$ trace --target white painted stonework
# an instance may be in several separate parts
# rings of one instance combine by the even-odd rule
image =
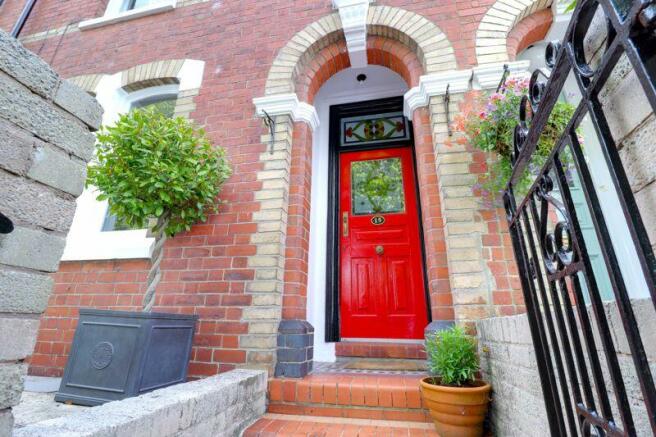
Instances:
[[[333,0],[333,5],[339,12],[350,58],[351,67],[356,68],[362,68],[367,66],[367,31],[366,27],[369,8],[370,0]]]
[[[457,70],[421,76],[419,85],[409,90],[404,96],[404,113],[407,118],[412,119],[412,115],[415,109],[429,105],[430,97],[446,94],[447,86],[450,93],[462,93],[468,90],[472,73],[471,70]]]
[[[428,105],[431,97],[438,96],[446,94],[447,86],[451,94],[463,93],[471,89],[479,89],[488,90],[497,88],[502,76],[504,63],[499,63],[476,67],[472,69],[456,70],[421,76],[419,85],[409,90],[404,96],[404,115],[410,119],[415,109]],[[509,77],[530,77],[529,71],[530,61],[505,62],[509,66],[510,72]]]
[[[484,89],[482,90],[496,89],[502,77],[504,64],[509,66],[509,77],[530,77],[530,73],[529,69],[530,61],[522,60],[512,62],[490,64],[479,66],[473,68],[473,84],[474,89]]]
[[[314,132],[319,124],[319,119],[315,109],[312,105],[304,102],[299,102],[298,98],[295,93],[290,93],[286,94],[280,94],[256,98],[252,99],[256,109],[256,114],[260,117],[264,117],[266,113],[273,117],[280,115],[290,115],[295,122],[304,122],[308,124]]]

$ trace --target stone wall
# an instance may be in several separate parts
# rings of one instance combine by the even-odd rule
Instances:
[[[86,165],[93,153],[94,137],[91,132],[99,127],[102,111],[95,100],[74,85],[62,80],[44,61],[25,49],[6,33],[0,31],[0,183],[0,209],[15,225],[13,232],[0,236],[0,436],[8,435],[13,423],[11,409],[20,399],[26,366],[24,360],[33,351],[39,322],[38,317],[45,309],[52,286],[52,280],[47,274],[57,271],[67,235],[75,210],[75,199],[82,191],[86,174]]]
[[[549,428],[527,315],[521,315],[486,319],[478,322],[479,348],[483,378],[492,383],[493,389],[490,420],[496,435],[509,436],[519,436],[534,435],[536,429],[545,430]],[[616,304],[606,302],[605,310],[612,336],[638,435],[650,435],[650,427],[638,380],[633,367],[633,362]],[[633,300],[633,306],[652,373],[656,375],[656,319],[652,303],[649,299]],[[606,387],[615,418],[619,417],[613,392],[599,337],[595,328],[595,343],[599,354]],[[594,318],[591,308],[587,307],[590,318]]]
[[[237,436],[249,425],[262,415],[265,410],[267,378],[265,371],[243,370],[235,370],[216,376],[207,378],[203,380],[180,384],[151,392],[138,397],[112,402],[77,413],[29,425],[14,432],[14,437],[65,437],[73,435],[82,435],[90,437],[113,436],[132,436],[149,437]]]
[[[490,421],[496,435],[505,436],[523,436],[534,435],[534,430],[548,430],[548,423],[528,321],[526,314],[485,319],[477,323],[477,333],[479,337],[479,350],[483,379],[491,383],[493,388]]]

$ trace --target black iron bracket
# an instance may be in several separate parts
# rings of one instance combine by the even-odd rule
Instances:
[[[451,125],[449,108],[450,98],[450,84],[447,84],[446,91],[443,100],[445,108],[446,121],[447,125],[447,132],[449,137],[453,136],[452,135],[452,130]]]
[[[264,115],[264,122],[266,126],[269,130],[270,136],[269,149],[269,153],[272,154],[274,153],[275,133],[275,122],[274,120],[266,111],[262,110],[262,111]]]
[[[505,84],[510,72],[508,64],[504,64],[503,67],[503,71],[502,76],[498,85],[496,89],[497,94],[500,90]]]

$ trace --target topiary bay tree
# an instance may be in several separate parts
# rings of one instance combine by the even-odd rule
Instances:
[[[222,148],[212,146],[204,131],[185,118],[170,118],[154,109],[137,109],[121,116],[115,125],[102,127],[97,136],[97,160],[88,170],[87,186],[95,186],[99,192],[98,200],[107,200],[110,212],[121,222],[134,229],[149,227],[155,242],[151,257],[152,263],[143,304],[144,311],[152,311],[155,289],[160,278],[159,266],[162,258],[162,248],[167,237],[190,229],[194,223],[207,221],[208,212],[215,212],[217,208],[217,197],[224,182],[232,173]]]

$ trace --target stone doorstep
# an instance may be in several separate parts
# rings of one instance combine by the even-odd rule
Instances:
[[[419,340],[415,343],[395,343],[368,341],[344,341],[335,343],[335,352],[338,357],[354,357],[377,358],[419,359],[426,359],[423,341]]]
[[[408,422],[397,421],[309,416],[290,415],[267,413],[250,427],[244,431],[243,437],[286,436],[292,435],[299,436],[305,435],[312,436],[383,436],[438,436],[432,423]]]
[[[427,422],[431,420],[427,410],[423,406],[419,385],[420,375],[403,375],[327,373],[325,374],[311,374],[302,379],[273,378],[269,380],[268,395],[269,401],[268,412],[273,413],[297,415],[367,419],[420,422]]]

